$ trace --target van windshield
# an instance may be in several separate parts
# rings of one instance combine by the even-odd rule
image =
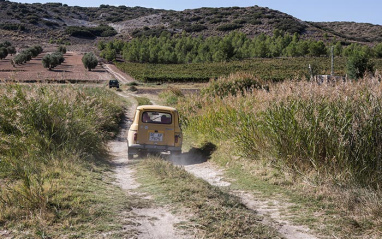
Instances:
[[[146,111],[142,113],[142,122],[146,123],[163,124],[172,124],[172,115],[169,113],[160,112],[152,111]]]

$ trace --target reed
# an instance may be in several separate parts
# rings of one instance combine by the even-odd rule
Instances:
[[[58,220],[54,216],[62,203],[57,198],[57,189],[66,184],[67,175],[73,173],[73,167],[62,167],[62,165],[76,165],[83,168],[83,162],[95,159],[97,155],[104,153],[106,140],[116,135],[119,123],[123,115],[123,103],[117,100],[114,94],[109,91],[99,88],[94,88],[67,86],[45,86],[41,85],[25,86],[10,84],[5,84],[0,90],[0,179],[0,224],[23,218],[41,218],[48,220]]]
[[[382,89],[378,80],[372,78],[354,82],[341,82],[319,85],[313,82],[299,81],[290,81],[282,83],[269,85],[269,91],[259,87],[248,89],[236,89],[240,94],[229,92],[225,94],[215,94],[216,91],[208,91],[198,96],[193,96],[178,103],[187,134],[207,139],[212,142],[232,140],[235,144],[239,154],[250,159],[266,158],[293,169],[297,172],[307,174],[313,170],[319,173],[323,177],[327,177],[345,182],[379,188],[381,180],[382,134],[381,128],[382,122]],[[208,88],[223,89],[228,85],[227,81],[233,84],[239,79],[251,79],[247,74],[239,73],[213,81]],[[256,77],[251,76],[253,81],[259,82]]]

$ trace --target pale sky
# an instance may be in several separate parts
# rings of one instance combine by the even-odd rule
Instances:
[[[369,23],[382,25],[382,0],[251,0],[190,0],[186,1],[174,0],[97,0],[86,1],[68,0],[54,1],[56,0],[35,0],[13,1],[14,2],[33,3],[60,2],[70,6],[97,7],[102,4],[117,6],[124,5],[130,7],[138,6],[150,8],[179,10],[200,8],[203,7],[229,7],[234,6],[245,7],[257,5],[262,7],[266,7],[286,13],[305,21],[313,21],[317,22],[326,21],[351,21],[363,23]]]

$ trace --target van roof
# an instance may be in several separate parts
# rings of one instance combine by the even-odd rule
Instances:
[[[174,111],[178,111],[175,108],[166,106],[154,105],[142,105],[137,107],[137,110],[157,110]]]

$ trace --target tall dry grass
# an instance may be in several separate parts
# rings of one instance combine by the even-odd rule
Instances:
[[[119,123],[123,114],[123,106],[110,91],[94,88],[63,86],[25,86],[9,84],[4,84],[0,90],[0,220],[0,224],[5,224],[23,218],[49,218],[54,221],[60,206],[65,205],[56,196],[58,185],[65,185],[65,177],[73,171],[73,167],[80,167],[82,161],[94,160],[96,155],[104,152],[106,140],[117,133]]]
[[[313,82],[299,81],[269,85],[270,90],[245,89],[239,94],[229,94],[224,97],[216,97],[207,90],[205,94],[194,96],[185,101],[179,102],[178,107],[182,113],[182,119],[186,126],[186,131],[190,134],[199,134],[212,142],[229,139],[234,141],[240,154],[250,159],[267,158],[300,172],[307,173],[313,170],[317,172],[323,177],[327,177],[344,182],[379,188],[382,177],[382,112],[382,88],[380,82],[375,79],[364,79],[357,82],[341,82],[319,85]],[[247,79],[248,75],[243,76],[239,73],[217,81],[224,81],[223,88],[227,81],[234,82],[241,78]],[[212,82],[209,87],[217,88],[216,82]],[[252,76],[254,82],[262,82]]]

